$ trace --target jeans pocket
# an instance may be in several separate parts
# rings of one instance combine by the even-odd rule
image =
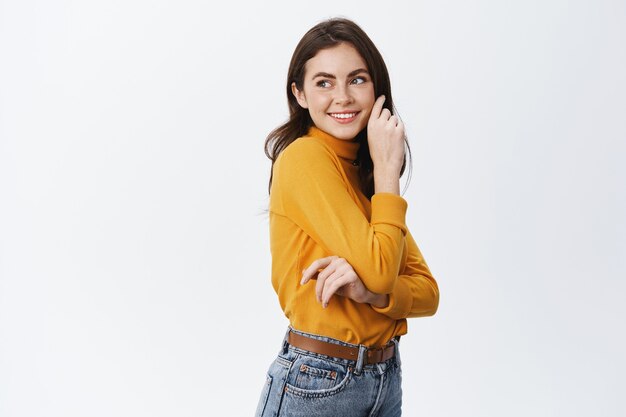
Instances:
[[[286,385],[285,391],[297,396],[318,398],[332,396],[342,391],[351,379],[352,373],[351,369],[344,365],[320,358],[306,355],[300,355],[293,363]]]
[[[263,387],[257,408],[255,414],[256,417],[260,417],[262,416],[267,403],[272,382],[272,376],[266,373],[266,381]]]

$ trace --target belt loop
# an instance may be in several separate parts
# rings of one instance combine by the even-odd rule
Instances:
[[[399,347],[400,343],[400,339],[399,337],[395,337],[392,339],[395,345],[395,353],[394,351],[395,360],[398,366],[401,366],[401,361]]]
[[[355,375],[360,375],[364,364],[366,359],[367,348],[365,345],[359,344],[359,352],[356,364],[355,373]]]

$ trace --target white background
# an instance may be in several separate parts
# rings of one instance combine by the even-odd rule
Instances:
[[[450,1],[374,2],[352,1],[281,2],[121,1],[2,1],[0,12],[0,416],[252,416],[269,366],[277,352],[287,324],[271,286],[267,206],[270,163],[262,151],[266,135],[286,118],[285,77],[292,51],[305,31],[325,17],[345,16],[360,24],[382,52],[390,72],[395,103],[407,127],[413,158],[413,175],[404,196],[409,204],[407,223],[441,288],[441,304],[435,317],[409,320],[409,333],[403,340],[404,416],[624,416],[626,288],[626,4],[622,1]]]

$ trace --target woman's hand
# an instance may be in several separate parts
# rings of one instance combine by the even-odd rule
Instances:
[[[368,122],[368,144],[372,160],[375,168],[387,170],[400,172],[403,163],[404,155],[404,147],[405,131],[403,123],[396,115],[392,115],[389,109],[383,108],[383,104],[385,100],[385,96],[379,96],[374,104]]]
[[[377,307],[385,307],[388,303],[388,295],[375,294],[368,290],[363,283],[350,264],[343,258],[336,256],[331,256],[315,260],[309,267],[304,269],[301,281],[301,285],[305,284],[317,274],[316,291],[316,298],[319,303],[320,301],[325,309],[330,299],[335,294],[347,297],[359,303],[369,303]],[[319,268],[323,270],[318,273]]]

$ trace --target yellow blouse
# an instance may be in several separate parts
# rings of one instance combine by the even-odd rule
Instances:
[[[302,331],[334,338],[347,342],[375,347],[382,346],[395,336],[407,333],[407,318],[434,315],[438,307],[439,299],[438,286],[405,222],[405,216],[408,204],[404,198],[392,193],[375,193],[370,201],[359,189],[358,166],[353,165],[360,143],[339,139],[313,126],[306,135],[297,139],[284,149],[274,163],[269,207],[270,215],[270,247],[272,258],[272,284],[278,296],[281,306],[292,327]],[[346,259],[368,289],[374,293],[389,294],[389,305],[383,308],[356,302],[346,297],[334,295],[325,309],[315,298],[315,279],[301,285],[302,270],[315,260],[329,255],[335,255]]]

